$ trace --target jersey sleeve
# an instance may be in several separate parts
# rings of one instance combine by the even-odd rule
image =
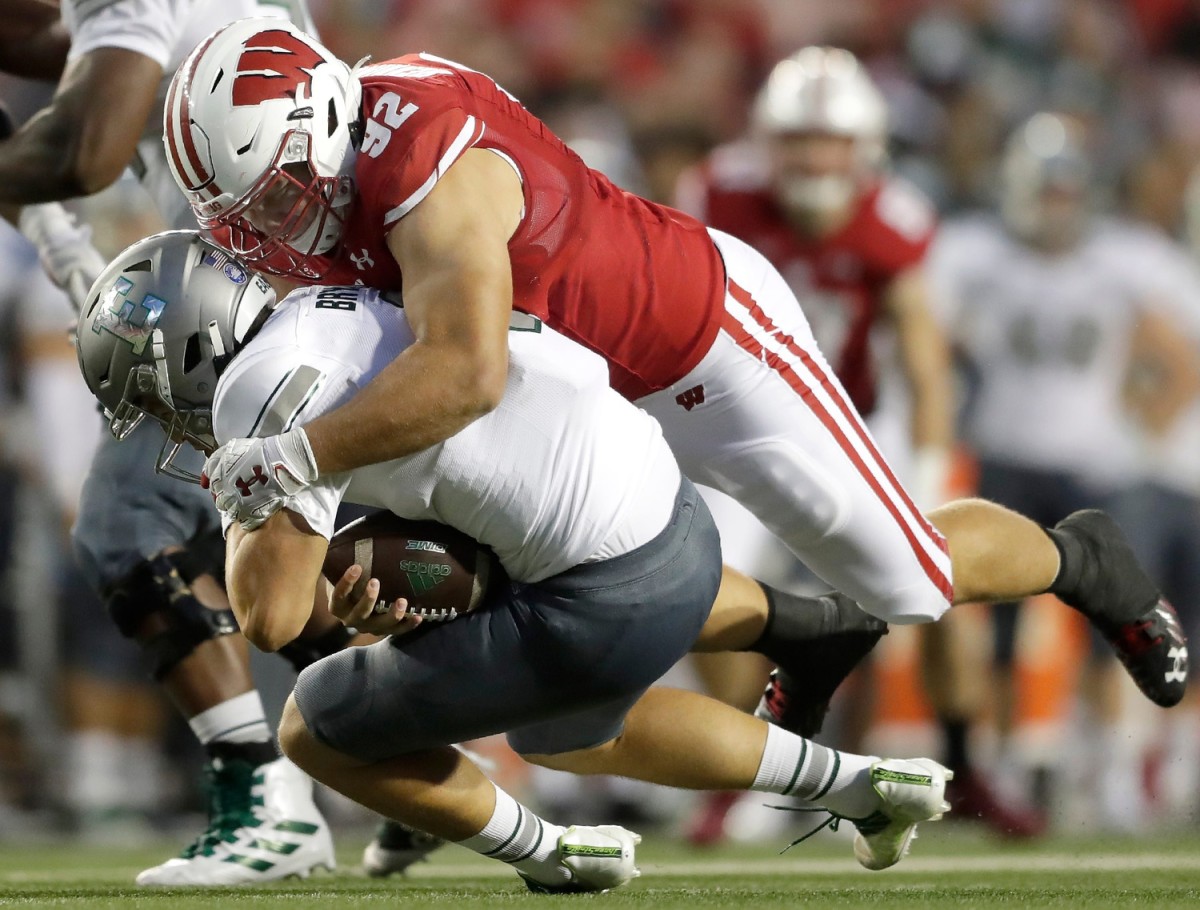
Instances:
[[[294,349],[273,347],[253,354],[245,361],[235,361],[219,384],[213,408],[214,433],[219,443],[234,438],[277,435],[303,425],[332,410],[352,396],[357,390],[353,369],[332,359],[314,357]],[[303,516],[313,530],[328,539],[334,534],[337,511],[351,479],[348,473],[326,475],[288,500],[284,507]]]
[[[139,53],[153,60],[166,70],[179,39],[183,25],[191,14],[195,0],[63,0],[63,17],[72,38],[68,59],[73,61],[94,50],[102,48],[119,48]]]
[[[1151,309],[1164,313],[1195,338],[1200,328],[1197,324],[1195,303],[1200,297],[1200,284],[1194,262],[1185,250],[1169,237],[1148,226],[1139,225],[1126,231],[1114,244],[1114,255],[1120,255],[1131,267],[1121,270],[1121,278],[1128,283],[1130,297],[1139,309]]]
[[[446,90],[443,98],[431,90],[408,97],[401,86],[394,92],[385,85],[367,86],[364,103],[368,116],[358,170],[361,191],[382,211],[383,229],[388,230],[426,198],[440,179],[465,151],[479,142],[486,129],[480,119],[453,103],[453,92]]]
[[[871,217],[877,242],[873,244],[875,265],[887,276],[893,276],[922,263],[931,244],[937,227],[936,212],[931,202],[915,187],[903,180],[889,179],[883,183],[873,203]]]

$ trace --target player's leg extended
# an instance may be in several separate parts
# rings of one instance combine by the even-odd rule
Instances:
[[[858,826],[855,854],[867,868],[880,869],[895,864],[907,850],[918,822],[940,818],[949,807],[945,800],[946,783],[954,774],[929,759],[887,760],[833,750],[774,726],[702,694],[656,687],[646,692],[627,714],[620,735],[596,747],[560,753],[521,752],[527,760],[548,767],[586,774],[614,774],[676,787],[706,790],[749,790],[793,796],[827,808],[835,816],[849,818]]]
[[[982,599],[1014,599],[1049,590],[1082,611],[1104,632],[1146,694],[1161,705],[1181,698],[1184,684],[1171,676],[1187,647],[1174,612],[1144,575],[1115,524],[1100,512],[1079,512],[1048,531],[1016,513],[984,500],[962,500],[922,516],[897,480],[813,342],[811,333],[783,280],[757,253],[736,241],[716,235],[731,276],[725,323],[708,356],[679,386],[697,382],[706,392],[674,397],[674,386],[639,402],[657,417],[688,475],[724,490],[742,502],[819,576],[873,614],[894,623],[936,620],[954,602]]]
[[[210,501],[201,489],[153,472],[162,432],[155,426],[143,426],[120,444],[108,436],[102,441],[85,483],[74,540],[77,557],[91,583],[101,592],[120,631],[141,645],[152,676],[160,682],[209,754],[205,783],[209,798],[210,826],[180,855],[139,875],[143,885],[231,885],[301,874],[315,866],[333,864],[328,828],[311,802],[311,782],[277,754],[258,694],[249,675],[248,654],[218,580],[222,572],[223,550]],[[295,843],[263,856],[249,846],[265,819],[300,821],[297,829],[278,840]],[[227,856],[254,853],[246,862],[225,862]]]

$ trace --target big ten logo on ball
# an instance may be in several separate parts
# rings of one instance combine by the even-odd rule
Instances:
[[[438,553],[440,554],[446,552],[445,546],[432,541],[418,540],[410,540],[406,542],[405,549]]]

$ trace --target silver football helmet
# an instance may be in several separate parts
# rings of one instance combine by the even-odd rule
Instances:
[[[217,381],[224,366],[265,320],[276,301],[271,285],[219,248],[192,231],[169,231],[141,240],[118,255],[92,286],[82,311],[76,338],[79,362],[87,385],[105,409],[113,436],[123,440],[147,417],[158,422],[168,434],[157,462],[159,472],[198,483],[199,477],[173,463],[184,442],[207,452],[216,446],[210,414]]]
[[[1002,218],[1009,230],[1024,241],[1043,247],[1056,247],[1073,244],[1086,225],[1092,169],[1082,125],[1067,117],[1042,111],[1016,129],[1007,141],[1001,163],[1000,184],[1000,209]]]
[[[839,48],[812,46],[804,48],[776,64],[754,102],[751,119],[755,132],[767,139],[818,133],[854,140],[853,170],[846,174],[781,175],[779,190],[785,204],[803,209],[824,210],[837,209],[849,203],[861,178],[883,165],[887,132],[887,104],[866,70],[851,52]]]

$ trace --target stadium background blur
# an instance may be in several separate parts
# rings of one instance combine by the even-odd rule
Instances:
[[[1067,113],[1086,123],[1094,153],[1098,209],[1150,223],[1199,256],[1200,252],[1200,26],[1200,1],[1186,0],[550,0],[313,0],[324,42],[347,61],[424,50],[489,73],[622,186],[669,203],[680,172],[746,129],[750,101],[772,64],[807,43],[848,47],[865,62],[889,102],[891,168],[924,189],[945,217],[995,205],[997,158],[1009,131],[1039,109]],[[194,746],[141,679],[134,648],[110,629],[101,607],[73,577],[63,543],[91,447],[101,429],[65,338],[70,313],[21,239],[4,230],[0,245],[0,674],[0,842],[48,836],[149,838],[197,809]],[[1195,823],[1200,802],[1200,724],[1195,703],[1176,709],[1168,726],[1156,710],[1127,711],[1117,730],[1095,731],[1075,701],[1074,680],[1087,644],[1071,613],[1043,600],[1021,632],[1018,664],[1019,726],[1003,744],[984,727],[975,733],[1004,787],[1046,802],[1057,828],[1102,822],[1131,834]],[[936,747],[916,678],[911,635],[893,633],[882,644],[868,749],[895,754],[919,754]],[[583,801],[590,812],[646,811],[667,825],[679,824],[691,808],[687,795],[528,778],[515,760],[488,744],[510,789],[536,788],[544,805]],[[128,182],[79,207],[96,226],[96,243],[109,255],[156,226],[136,186]],[[1139,772],[1131,810],[1117,817],[1096,810],[1105,782],[1074,758],[1115,735],[1130,744]],[[6,80],[0,91],[21,119],[43,104],[49,88]],[[88,720],[87,698],[121,700],[127,723],[101,730]],[[256,660],[256,676],[277,706],[290,683],[280,661]],[[744,836],[772,833],[772,823],[750,812],[732,828]],[[364,823],[354,808],[327,798],[333,823]],[[1058,785],[1033,790],[1031,768],[1053,773]],[[970,491],[970,452],[963,453],[960,490]],[[976,610],[981,656],[990,630]],[[63,699],[72,687],[88,697]],[[1200,312],[1200,297],[1184,304]]]

